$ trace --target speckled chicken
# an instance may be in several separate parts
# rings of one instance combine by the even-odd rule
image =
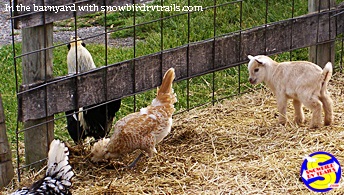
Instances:
[[[48,162],[45,177],[41,179],[36,182],[29,188],[23,188],[11,194],[12,195],[64,195],[71,194],[70,190],[69,190],[72,184],[71,179],[74,175],[72,168],[69,164],[68,157],[69,152],[67,147],[62,143],[58,140],[53,140],[50,145],[50,149],[48,155]]]
[[[175,75],[174,68],[170,68],[165,74],[161,86],[157,90],[157,96],[152,102],[150,106],[141,109],[140,112],[133,113],[128,115],[117,122],[114,127],[114,132],[111,138],[102,139],[95,143],[91,151],[91,161],[96,162],[117,158],[124,154],[130,153],[137,149],[143,150],[151,157],[155,153],[157,153],[155,146],[160,142],[170,133],[172,122],[172,116],[175,110],[174,105],[177,100],[176,96],[173,90],[172,85]],[[142,153],[128,166],[132,168],[143,155]]]

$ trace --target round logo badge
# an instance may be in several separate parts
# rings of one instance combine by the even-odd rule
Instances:
[[[332,155],[326,152],[316,152],[306,157],[302,164],[300,173],[302,180],[307,187],[312,190],[316,192],[326,192],[335,188],[339,188],[339,183],[341,176],[341,168],[339,163],[337,159]]]

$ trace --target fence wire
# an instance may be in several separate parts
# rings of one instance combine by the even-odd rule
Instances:
[[[265,28],[263,39],[264,47],[266,52],[260,54],[268,54],[267,35],[267,30],[272,23],[288,20],[292,21],[290,39],[281,40],[289,43],[289,48],[281,52],[273,53],[285,56],[290,60],[300,58],[297,53],[305,48],[297,48],[293,47],[294,39],[293,28],[296,18],[296,5],[299,1],[292,0],[285,9],[288,16],[276,21],[273,14],[276,6],[286,6],[274,0],[257,1],[251,0],[237,0],[233,1],[225,0],[213,0],[203,8],[203,12],[189,11],[168,14],[161,11],[159,17],[148,21],[142,20],[142,13],[134,10],[130,13],[120,13],[124,15],[129,14],[133,24],[113,28],[109,27],[110,12],[103,11],[93,17],[103,17],[104,32],[97,32],[81,38],[86,43],[92,39],[99,38],[104,40],[104,54],[103,58],[104,65],[96,70],[103,70],[103,82],[100,87],[106,100],[87,109],[90,109],[110,103],[118,99],[108,99],[108,68],[124,60],[115,62],[110,59],[111,54],[108,35],[123,32],[131,32],[132,42],[131,49],[133,55],[123,61],[131,62],[133,69],[132,86],[133,92],[121,98],[126,100],[120,109],[126,109],[126,112],[122,111],[122,115],[137,111],[140,106],[149,104],[151,99],[142,97],[144,93],[151,98],[150,92],[152,88],[137,91],[137,81],[135,75],[140,74],[137,69],[137,62],[144,56],[153,53],[143,53],[138,47],[143,41],[141,29],[149,30],[150,25],[158,24],[160,28],[156,33],[160,38],[159,49],[156,53],[160,54],[160,80],[163,74],[165,50],[186,48],[186,75],[181,79],[177,80],[177,85],[184,85],[178,89],[181,93],[181,97],[185,96],[185,100],[177,104],[177,114],[199,107],[217,102],[253,90],[248,83],[245,63],[248,59],[242,59],[241,51],[237,54],[238,62],[221,66],[217,65],[216,53],[218,49],[217,40],[238,33],[238,50],[242,51],[242,35],[246,31],[259,27]],[[46,89],[50,86],[67,80],[90,74],[89,72],[72,75],[54,75],[61,77],[57,79],[45,79],[40,85],[24,90],[20,89],[22,79],[18,68],[23,57],[44,51],[45,64],[47,64],[47,51],[64,47],[73,41],[66,40],[62,43],[54,42],[54,46],[47,46],[46,12],[43,12],[44,42],[45,47],[25,53],[16,52],[14,35],[15,20],[23,16],[38,13],[32,12],[17,16],[11,11],[12,30],[13,64],[15,75],[17,97],[26,95],[42,87]],[[27,165],[23,165],[23,157],[20,151],[22,139],[21,134],[43,125],[48,129],[48,123],[65,124],[65,114],[56,114],[53,120],[48,117],[49,102],[48,97],[48,91],[44,90],[45,114],[46,118],[44,122],[28,127],[24,127],[17,117],[16,136],[16,157],[18,181],[24,169],[33,165],[44,161],[45,158]],[[195,74],[189,74],[193,69],[190,56],[193,43],[212,40],[212,50],[211,59],[207,59],[211,64],[211,69]],[[181,22],[186,25],[185,32],[187,40],[180,40],[180,44],[171,46],[166,44],[169,39],[165,33],[180,33],[181,28],[170,32],[166,32],[167,22],[171,20],[176,23]],[[208,29],[196,29],[197,14],[204,14],[212,12],[213,18],[208,22],[212,24],[212,32],[210,37],[199,36]],[[334,42],[336,49],[336,62],[335,70],[343,73],[343,36],[337,36],[334,41],[329,33],[328,42]],[[76,10],[72,19],[73,29],[70,34],[76,37],[80,35],[80,17]],[[259,12],[263,12],[263,18],[251,18],[246,14],[259,8],[246,6],[261,5]],[[227,19],[228,25],[235,23],[232,31],[224,31],[220,23]],[[74,109],[79,109],[79,99],[81,95],[75,89],[74,98]],[[185,3],[189,7],[201,2],[189,0]],[[153,5],[168,6],[165,1],[155,1]],[[227,10],[227,14],[234,14],[230,19],[225,18],[223,10]],[[317,28],[316,45],[326,43],[318,40],[319,32]],[[230,85],[223,82],[225,76],[232,80]],[[65,132],[65,129],[60,129],[55,125],[55,132]],[[77,90],[80,83],[75,79],[74,85]],[[104,0],[101,5],[108,6],[108,1]],[[139,0],[133,0],[132,4],[137,5]],[[198,101],[205,96],[206,101]],[[40,4],[44,5],[46,1],[42,0]],[[47,66],[44,75],[47,76]],[[249,20],[258,21],[257,24]],[[198,37],[207,37],[202,40]],[[222,92],[230,89],[231,92]],[[200,83],[204,84],[204,86],[197,85]],[[331,31],[331,23],[328,30]],[[93,57],[98,53],[92,53]],[[202,93],[201,87],[205,88]],[[78,66],[75,67],[79,73]],[[329,12],[332,7],[328,7]],[[146,43],[147,48],[150,43]],[[63,138],[68,139],[68,135]],[[319,8],[318,13],[322,12]],[[81,2],[90,2],[86,0]],[[46,136],[48,139],[48,130]]]

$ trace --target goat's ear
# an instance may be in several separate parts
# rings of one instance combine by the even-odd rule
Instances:
[[[251,55],[248,55],[249,60],[251,60],[255,58]]]
[[[257,63],[261,64],[259,65],[263,65],[265,64],[261,61],[257,59],[255,59]]]

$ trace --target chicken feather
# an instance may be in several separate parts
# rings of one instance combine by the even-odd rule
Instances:
[[[108,134],[110,130],[116,113],[119,109],[121,104],[121,99],[113,101],[106,104],[98,105],[91,105],[80,108],[74,110],[70,110],[65,112],[67,121],[67,129],[70,135],[74,142],[78,144],[87,137],[94,137],[95,139],[99,139],[104,137]],[[70,40],[71,41],[68,47],[69,51],[67,56],[68,74],[73,74],[86,72],[96,68],[94,61],[90,52],[86,49],[85,44],[79,37],[71,37]],[[72,96],[73,99],[77,96]],[[77,62],[78,66],[75,66]],[[84,94],[80,94],[81,96]]]
[[[69,47],[69,51],[67,55],[68,74],[76,74],[77,72],[76,67],[78,67],[78,73],[80,73],[88,71],[92,69],[95,69],[96,67],[91,54],[90,53],[84,46],[83,42],[82,41],[79,37],[71,37],[70,39],[71,43],[70,43]],[[75,41],[76,42],[71,42],[73,41]],[[78,64],[78,66],[75,65]]]
[[[69,159],[68,157],[69,153],[68,149],[65,144],[57,140],[53,140],[50,145],[50,147],[48,155],[48,159],[47,168],[45,176],[41,179],[37,181],[29,188],[25,187],[14,192],[10,195],[47,195],[51,194],[58,195],[62,195],[71,194],[70,188],[72,185],[71,180],[74,175],[71,165],[69,163]]]
[[[157,96],[148,107],[143,108],[139,111],[128,115],[117,122],[114,127],[114,132],[111,138],[102,139],[95,143],[91,151],[91,160],[95,162],[117,158],[124,154],[130,153],[138,149],[145,151],[151,158],[155,152],[157,154],[156,145],[161,141],[170,133],[172,124],[172,116],[175,110],[174,105],[177,100],[176,95],[173,90],[172,85],[175,75],[174,68],[170,68],[165,74],[161,86],[157,90]],[[133,166],[135,165],[138,159],[136,159],[132,165]],[[142,155],[140,153],[139,159]]]

